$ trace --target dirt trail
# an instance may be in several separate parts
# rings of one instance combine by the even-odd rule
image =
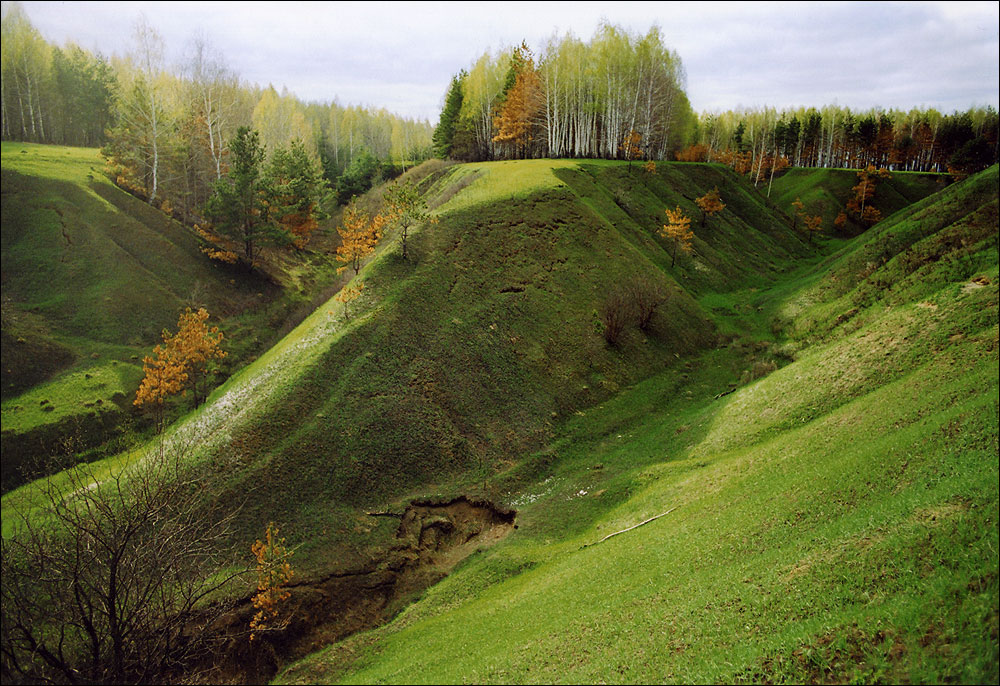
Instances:
[[[291,597],[287,602],[291,619],[286,629],[264,635],[251,643],[247,634],[249,623],[255,611],[248,597],[212,625],[210,631],[223,638],[222,648],[214,657],[214,664],[200,680],[213,683],[268,683],[282,666],[356,632],[374,628],[390,620],[414,594],[438,582],[460,561],[476,550],[500,540],[513,530],[516,513],[482,501],[471,501],[463,496],[450,501],[414,501],[401,516],[394,543],[379,557],[361,569],[336,573],[290,585]]]

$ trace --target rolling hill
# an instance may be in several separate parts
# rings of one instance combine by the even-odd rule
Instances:
[[[103,174],[103,161],[97,150],[4,142],[2,171],[3,399],[3,491],[20,481],[21,464],[61,452],[67,441],[76,453],[92,448],[117,433],[117,427],[131,418],[131,401],[142,375],[142,357],[149,354],[164,329],[175,330],[179,313],[186,307],[206,307],[216,320],[223,320],[233,354],[228,372],[274,340],[268,329],[280,330],[294,309],[307,301],[325,271],[332,274],[328,259],[317,260],[319,268],[301,259],[267,275],[249,273],[208,259],[201,253],[199,241],[193,232],[160,211],[115,187]],[[305,287],[294,280],[312,281]]]
[[[163,440],[212,476],[213,505],[236,513],[233,549],[245,551],[269,521],[277,521],[296,548],[295,623],[254,673],[231,671],[222,676],[284,683],[518,681],[981,681],[997,674],[997,168],[930,195],[937,183],[900,175],[900,210],[855,239],[826,238],[811,246],[775,205],[721,165],[663,163],[652,173],[616,162],[529,160],[461,165],[432,164],[410,172],[438,218],[411,236],[405,261],[393,234],[354,280],[366,286],[349,314],[332,298],[173,427]],[[618,288],[633,282],[652,284],[667,295],[646,331],[630,325],[615,346],[604,339],[601,311]],[[659,234],[665,209],[679,206],[694,219],[693,252],[672,260],[672,245]],[[716,186],[728,208],[702,224],[693,200]],[[31,485],[4,495],[3,509],[33,506]],[[787,193],[826,192],[818,179],[789,181]],[[132,452],[94,464],[97,475],[137,459]],[[424,517],[415,534],[402,524],[415,507]]]

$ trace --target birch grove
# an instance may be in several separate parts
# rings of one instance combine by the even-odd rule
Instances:
[[[539,57],[523,58],[526,46],[494,54],[486,53],[457,78],[462,86],[462,108],[457,122],[444,121],[446,129],[454,129],[450,155],[459,159],[492,159],[508,157],[620,157],[623,140],[635,130],[641,137],[641,157],[662,159],[682,145],[690,135],[695,119],[684,91],[685,75],[679,56],[664,45],[658,27],[640,36],[605,22],[588,43],[570,34],[550,37]],[[508,97],[522,97],[521,84],[537,82],[541,85],[536,107],[507,107]],[[512,145],[511,131],[527,130],[522,139]],[[511,122],[515,110],[522,121]]]

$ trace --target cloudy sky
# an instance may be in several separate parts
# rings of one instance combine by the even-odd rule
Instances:
[[[28,2],[22,4],[31,20],[47,39],[61,45],[68,41],[109,54],[128,51],[133,27],[140,14],[164,37],[171,61],[179,63],[192,36],[198,31],[224,54],[230,66],[248,82],[287,88],[304,100],[380,106],[403,115],[436,121],[451,74],[471,65],[479,55],[525,41],[537,51],[549,36],[568,32],[587,40],[604,20],[644,34],[654,23],[661,28],[666,44],[678,52],[688,73],[688,94],[696,111],[721,110],[744,106],[819,106],[832,103],[857,108],[880,106],[887,108],[933,107],[945,112],[989,105],[997,109],[1000,86],[1000,4],[994,2],[862,3],[523,2]]]

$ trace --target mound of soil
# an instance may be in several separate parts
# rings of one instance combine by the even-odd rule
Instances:
[[[381,514],[400,518],[394,542],[378,557],[360,569],[334,573],[322,578],[302,581],[288,586],[291,596],[286,602],[287,624],[281,630],[268,632],[250,642],[248,628],[255,611],[250,598],[243,599],[208,628],[220,639],[221,648],[212,659],[213,665],[201,665],[205,681],[212,683],[268,683],[281,666],[356,632],[371,629],[387,622],[417,594],[442,579],[459,562],[470,554],[503,538],[515,528],[516,511],[503,509],[485,501],[472,501],[463,496],[450,501],[413,501],[401,515]]]

